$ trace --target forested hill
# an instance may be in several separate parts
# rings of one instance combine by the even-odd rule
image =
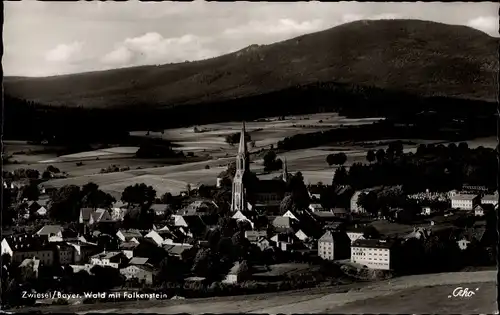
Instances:
[[[124,108],[137,107],[163,108],[175,105],[209,103],[216,104],[222,101],[277,94],[298,87],[315,85],[321,82],[334,82],[339,85],[372,87],[376,89],[402,91],[421,97],[434,96],[495,102],[497,97],[498,49],[499,40],[472,28],[417,20],[381,20],[377,21],[360,21],[344,24],[327,30],[264,46],[253,45],[237,52],[206,60],[156,66],[147,66],[42,78],[4,78],[4,92],[16,98],[54,106],[97,108]]]

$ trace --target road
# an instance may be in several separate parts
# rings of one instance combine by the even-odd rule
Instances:
[[[44,307],[39,310],[46,312],[75,312],[79,314],[94,313],[156,313],[160,314],[183,313],[199,314],[204,313],[267,313],[271,314],[286,313],[341,313],[343,308],[356,306],[356,313],[373,313],[370,303],[374,303],[383,299],[389,299],[376,311],[384,313],[385,309],[405,314],[405,307],[411,307],[408,303],[395,310],[390,308],[392,302],[397,303],[403,292],[412,292],[409,297],[413,294],[426,296],[430,294],[434,301],[432,305],[421,300],[412,303],[412,313],[437,313],[432,310],[439,310],[443,303],[452,309],[457,302],[461,309],[456,309],[454,313],[491,313],[497,310],[496,305],[496,291],[495,282],[497,278],[497,271],[479,271],[477,272],[466,272],[408,276],[381,282],[365,284],[346,293],[335,293],[335,288],[319,288],[288,292],[241,296],[183,300],[150,301],[106,304]],[[464,300],[447,298],[456,286],[468,286],[481,289],[477,295],[469,300],[470,311],[464,307]]]

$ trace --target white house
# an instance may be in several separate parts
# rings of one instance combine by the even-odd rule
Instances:
[[[481,199],[481,204],[490,204],[494,205],[494,206],[498,204],[499,196],[498,197],[498,192],[493,193],[495,194],[490,194],[484,195]]]
[[[351,245],[351,261],[366,266],[371,269],[390,270],[394,266],[392,266],[394,254],[394,248],[395,242],[391,240],[358,240]]]
[[[318,254],[322,259],[329,260],[334,260],[334,239],[331,231],[327,231],[318,241]]]
[[[422,206],[421,215],[430,216],[432,214],[432,210],[431,207],[425,206],[423,208]]]
[[[480,203],[480,199],[479,195],[473,194],[457,194],[452,197],[451,198],[451,207],[455,209],[464,210],[473,210],[474,206]]]
[[[146,264],[141,264],[143,265],[130,265],[124,268],[120,269],[120,274],[124,275],[127,280],[137,279],[140,283],[153,284],[154,280],[155,273],[153,268],[150,266]]]
[[[109,266],[109,267],[118,268],[122,265],[128,260],[122,252],[117,251],[113,251],[107,252],[105,251],[103,252],[92,256],[90,261],[92,265]]]

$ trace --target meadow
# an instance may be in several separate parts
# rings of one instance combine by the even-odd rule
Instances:
[[[164,138],[175,144],[175,150],[191,153],[195,156],[182,160],[176,159],[139,159],[134,157],[138,147],[115,147],[67,155],[58,156],[42,145],[31,145],[18,141],[5,141],[6,151],[17,164],[6,164],[4,170],[13,170],[17,168],[33,168],[43,172],[48,165],[52,165],[67,173],[67,178],[50,180],[44,183],[44,187],[61,187],[68,184],[81,185],[91,182],[98,184],[104,190],[118,198],[125,187],[137,183],[143,183],[153,186],[159,195],[168,192],[175,194],[185,190],[188,184],[195,188],[202,184],[209,185],[215,184],[217,175],[226,168],[227,164],[233,161],[237,150],[237,145],[230,145],[225,142],[225,135],[241,131],[241,121],[196,126],[199,132],[194,132],[194,127],[171,129],[158,132],[136,131],[130,134],[135,137]],[[349,123],[371,123],[379,118],[347,119],[334,113],[321,113],[312,115],[290,116],[284,119],[272,118],[246,122],[246,128],[255,144],[254,148],[249,145],[250,153],[268,149],[272,146],[276,147],[277,142],[285,137],[300,133],[308,133],[327,129]],[[387,139],[382,143],[375,142],[337,144],[332,138],[332,144],[313,148],[279,153],[278,157],[287,161],[289,173],[301,171],[306,183],[314,184],[319,182],[330,183],[336,167],[326,164],[326,155],[343,151],[348,157],[345,167],[357,162],[366,163],[366,151],[386,147]],[[261,179],[270,179],[279,175],[280,171],[269,173],[263,173],[262,158],[257,158],[251,162],[251,169],[256,172]],[[496,147],[496,139],[492,137],[468,141],[469,147]],[[100,170],[111,165],[130,168],[130,170],[121,172],[100,174]],[[414,144],[405,144],[405,152],[414,152],[419,144],[432,142],[415,139],[407,139]]]

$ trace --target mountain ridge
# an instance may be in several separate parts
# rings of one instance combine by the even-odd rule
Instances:
[[[157,66],[143,66],[39,78],[24,77],[4,78],[4,92],[10,95],[48,105],[81,106],[94,108],[125,107],[133,105],[160,107],[197,103],[214,102],[273,92],[292,87],[325,81],[353,84],[400,90],[423,96],[440,96],[489,101],[496,101],[496,79],[498,72],[498,60],[497,55],[499,39],[472,28],[418,20],[364,20],[344,24],[322,31],[305,35],[268,45],[252,45],[228,54],[204,60]]]

